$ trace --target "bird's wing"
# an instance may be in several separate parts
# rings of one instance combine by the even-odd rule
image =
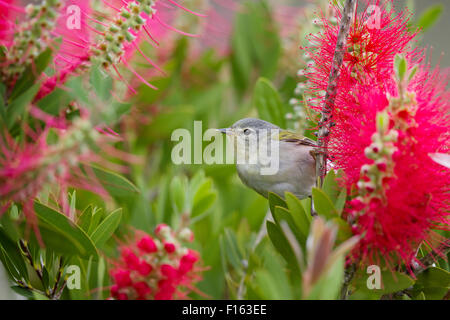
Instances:
[[[300,145],[304,145],[308,146],[317,147],[317,142],[313,140],[303,136],[297,133],[294,133],[290,131],[286,130],[281,130],[279,133],[279,140],[282,141],[296,143]]]

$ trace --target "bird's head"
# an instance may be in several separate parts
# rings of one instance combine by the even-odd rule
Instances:
[[[240,120],[239,120],[233,124],[230,128],[219,129],[220,133],[226,134],[230,136],[241,137],[249,136],[252,134],[256,134],[257,136],[262,132],[269,132],[272,130],[280,130],[279,127],[269,122],[260,119],[252,118],[245,118]]]
[[[280,128],[272,123],[260,119],[252,118],[245,118],[235,122],[232,126],[228,128],[218,129],[221,133],[225,134],[232,140],[240,140],[241,144],[238,143],[234,143],[235,150],[237,154],[241,152],[245,152],[247,158],[250,147],[250,143],[252,143],[252,140],[258,144],[261,140],[262,135],[268,139],[279,132]]]

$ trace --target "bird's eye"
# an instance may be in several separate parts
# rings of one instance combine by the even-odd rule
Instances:
[[[251,130],[247,128],[248,129],[244,129],[243,132],[245,135],[249,135],[251,132]]]

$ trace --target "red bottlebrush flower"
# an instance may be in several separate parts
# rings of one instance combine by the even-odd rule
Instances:
[[[142,282],[137,282],[133,284],[133,287],[136,291],[138,295],[138,299],[141,300],[145,300],[149,294],[151,294],[152,291],[148,284],[144,281],[140,281]]]
[[[125,293],[119,293],[117,299],[120,300],[127,300],[129,299],[127,294]]]
[[[329,151],[335,166],[345,172],[344,182],[349,190],[356,182],[364,203],[358,198],[351,201],[347,210],[355,219],[354,233],[364,235],[354,252],[368,262],[373,262],[383,257],[409,265],[414,260],[417,248],[424,240],[432,247],[431,238],[433,229],[449,230],[448,212],[450,208],[448,197],[450,178],[447,169],[434,162],[428,155],[439,152],[448,152],[450,145],[449,125],[450,93],[446,88],[448,81],[448,72],[441,74],[438,70],[430,71],[428,67],[422,67],[408,87],[406,96],[410,101],[399,102],[398,91],[392,84],[388,84],[386,90],[377,88],[355,87],[356,99],[347,98],[348,103],[338,106],[333,118],[336,125],[331,132]],[[377,135],[377,115],[384,109],[389,110],[386,133]],[[366,165],[375,166],[375,176],[370,178]],[[384,154],[391,154],[386,160],[376,160]],[[381,177],[377,188],[376,177]],[[379,135],[386,142],[379,142]],[[381,150],[374,152],[374,147]]]
[[[157,251],[158,250],[156,246],[156,244],[152,237],[146,235],[137,243],[137,247],[143,251],[147,253],[152,253]]]
[[[112,277],[113,283],[110,289],[111,298],[120,299],[119,293],[126,293],[129,299],[154,299],[158,300],[185,299],[191,290],[195,290],[193,284],[201,280],[200,272],[203,271],[198,267],[199,257],[197,252],[193,250],[185,248],[182,245],[185,240],[180,231],[174,232],[168,225],[159,225],[156,229],[158,238],[153,238],[149,235],[145,234],[139,236],[137,240],[130,245],[122,246],[119,261],[113,261],[114,268],[110,271]],[[163,243],[169,243],[178,249],[170,253],[166,249]],[[139,259],[139,266],[135,268],[136,260],[134,252],[140,251]],[[130,281],[122,274],[125,269],[130,277]],[[126,282],[126,286],[122,285]]]
[[[114,271],[112,275],[119,289],[131,285],[132,282],[130,276],[130,271],[128,270],[123,269],[119,269],[115,271]]]
[[[171,280],[162,280],[158,282],[158,291],[155,295],[155,300],[171,300],[174,293],[175,293],[176,289]]]
[[[411,82],[395,80],[396,75],[393,68],[394,57],[400,53],[404,55],[410,67],[423,60],[423,55],[418,51],[411,51],[410,44],[414,37],[408,30],[408,14],[387,12],[383,6],[381,12],[380,26],[373,28],[365,21],[370,15],[367,11],[357,16],[351,29],[337,87],[337,94],[332,117],[333,125],[329,137],[328,152],[336,169],[342,169],[345,175],[342,181],[350,192],[356,184],[358,197],[347,204],[346,213],[354,224],[351,230],[362,237],[353,254],[367,263],[378,263],[382,257],[386,261],[404,263],[409,267],[414,259],[417,248],[425,241],[432,247],[431,239],[433,229],[449,230],[448,213],[450,209],[448,198],[450,179],[446,169],[433,162],[428,155],[440,152],[447,153],[450,147],[449,125],[450,117],[449,92],[446,88],[448,81],[448,72],[430,71],[429,67],[421,67]],[[311,37],[312,47],[308,48],[315,63],[306,74],[311,83],[311,92],[323,104],[321,93],[326,90],[338,32],[338,28],[323,20],[324,28],[322,33]]]
[[[128,268],[135,270],[139,270],[140,266],[140,262],[139,259],[132,250],[128,248],[124,248],[121,253],[122,257],[124,260]]]
[[[146,276],[150,274],[153,269],[153,267],[148,263],[144,261],[140,261],[142,262],[138,265],[137,270],[141,275]]]
[[[193,266],[198,259],[198,258],[195,252],[191,250],[189,250],[187,254],[183,255],[183,256],[180,261],[180,264],[178,269],[181,274],[184,274],[190,271],[193,267]]]
[[[370,21],[373,12],[368,11],[369,5],[364,12],[357,14],[350,29],[343,62],[341,69],[336,100],[336,105],[340,104],[342,99],[346,99],[349,92],[352,92],[354,86],[361,82],[368,84],[370,80],[376,87],[383,87],[386,83],[391,81],[393,60],[396,54],[402,52],[408,52],[407,60],[419,62],[420,58],[420,53],[415,51],[409,52],[408,50],[415,35],[408,31],[408,22],[411,14],[404,12],[387,11],[386,7],[377,1],[370,2],[378,4],[380,21]],[[320,33],[309,36],[310,46],[304,48],[313,61],[305,75],[309,81],[309,92],[318,103],[311,104],[311,107],[319,111],[322,104],[323,94],[326,90],[334,54],[341,15],[339,8],[335,6],[337,24],[333,25],[327,19],[322,18],[323,29]],[[374,23],[379,22],[379,26]]]
[[[64,6],[61,7],[60,14],[55,26],[54,34],[62,38],[62,42],[55,56],[55,65],[56,69],[61,71],[73,69],[77,67],[88,60],[90,55],[90,49],[87,44],[92,42],[94,33],[89,25],[90,21],[95,20],[92,16],[92,10],[90,5],[90,1],[72,0],[64,1]]]
[[[176,277],[177,275],[177,270],[172,266],[168,264],[162,264],[160,268],[161,274],[165,276],[170,279],[172,279]]]
[[[111,296],[115,298],[118,298],[119,291],[119,287],[116,283],[115,285],[111,286],[110,291]]]
[[[16,18],[19,13],[24,13],[24,9],[17,5],[17,1],[13,0],[2,0],[0,3],[0,44],[9,47],[13,38],[14,30],[14,26],[13,22]]]
[[[171,253],[175,252],[176,248],[174,244],[169,242],[165,242],[164,245],[164,249],[165,249],[167,253]]]

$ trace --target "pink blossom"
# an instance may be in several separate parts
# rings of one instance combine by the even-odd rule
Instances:
[[[448,152],[450,145],[449,125],[450,93],[447,88],[449,72],[418,65],[425,58],[422,52],[410,48],[415,35],[408,31],[408,15],[403,12],[393,14],[382,8],[381,27],[372,29],[363,23],[367,13],[358,14],[351,30],[338,85],[337,97],[332,117],[334,125],[329,136],[328,152],[335,168],[343,170],[345,174],[341,182],[352,193],[359,196],[348,203],[345,212],[355,234],[363,237],[353,252],[354,256],[366,263],[378,263],[382,259],[388,262],[405,263],[408,267],[415,258],[417,248],[424,242],[433,247],[433,238],[440,239],[432,230],[449,230],[448,214],[450,207],[448,200],[450,181],[448,170],[432,161],[428,154]],[[315,64],[307,75],[312,84],[311,91],[320,102],[316,109],[323,105],[321,92],[326,90],[338,29],[324,21],[323,32],[311,38],[314,45],[308,49]],[[396,82],[393,63],[395,55],[400,53],[404,55],[411,70],[416,65],[419,69],[406,89],[407,93],[398,91],[398,86],[405,86]],[[376,120],[385,113],[385,128],[381,130]]]
[[[119,259],[111,261],[113,266],[110,272],[114,284],[110,288],[111,297],[115,299],[125,298],[122,294],[126,294],[127,299],[151,299],[160,300],[185,299],[191,290],[196,290],[193,284],[201,280],[201,270],[199,266],[199,255],[196,251],[183,247],[183,239],[167,225],[159,225],[157,229],[158,233],[156,238],[140,232],[135,241],[120,248],[121,254]],[[163,243],[177,246],[178,250],[168,252]]]

